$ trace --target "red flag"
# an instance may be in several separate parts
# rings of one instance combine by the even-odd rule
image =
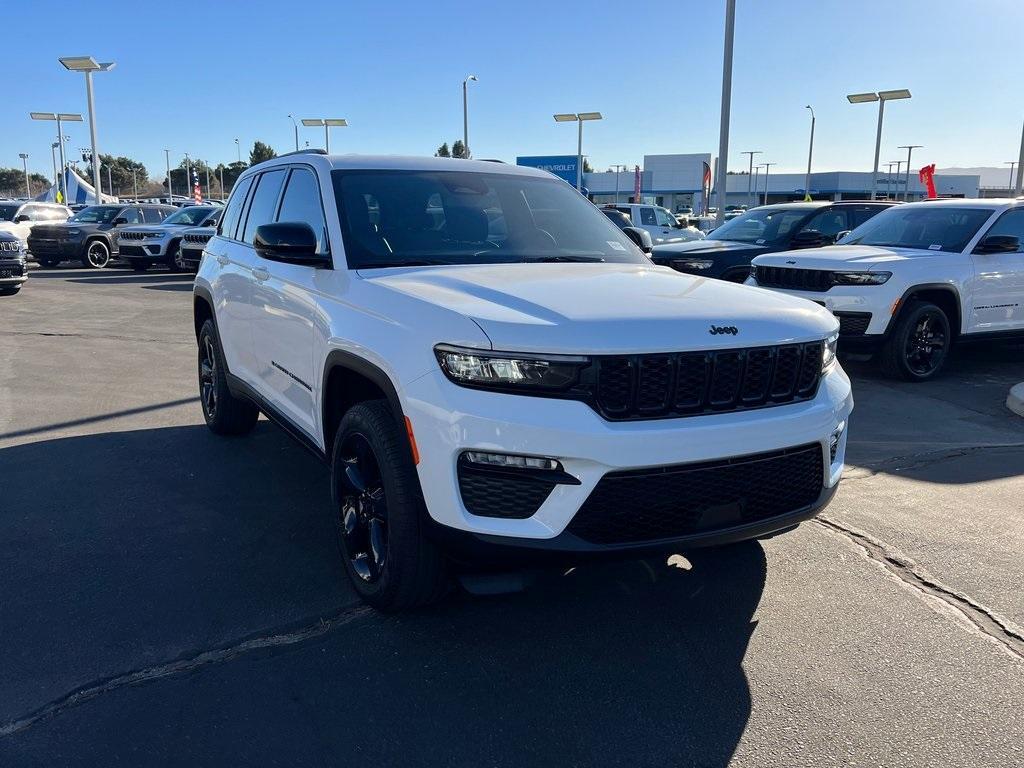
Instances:
[[[193,169],[193,194],[195,204],[202,204],[202,194],[197,170]]]
[[[934,176],[936,167],[934,163],[923,167],[919,171],[919,180],[926,185],[928,199],[933,199],[937,197],[934,181]]]

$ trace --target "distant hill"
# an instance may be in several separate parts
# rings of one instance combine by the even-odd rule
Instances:
[[[935,174],[968,175],[978,175],[981,177],[980,182],[980,187],[1008,187],[1010,169],[1008,165],[1003,167],[956,167],[937,169]]]

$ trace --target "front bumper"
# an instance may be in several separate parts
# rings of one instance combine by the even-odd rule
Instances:
[[[57,258],[63,260],[79,259],[83,251],[84,240],[61,240],[46,238],[34,238],[30,236],[28,240],[28,250],[35,259],[46,258]]]
[[[134,240],[126,241],[118,240],[118,258],[127,261],[135,261],[158,262],[166,259],[168,241],[160,240]]]
[[[203,253],[203,247],[197,248],[187,247],[183,245],[179,252],[179,260],[182,266],[191,269],[198,269]]]
[[[848,376],[838,365],[824,377],[813,400],[748,411],[649,421],[608,422],[582,402],[509,395],[457,387],[438,370],[413,381],[402,391],[403,409],[411,421],[420,456],[418,472],[426,506],[434,524],[479,536],[521,540],[531,547],[547,540],[546,548],[574,552],[581,548],[565,531],[605,474],[616,472],[722,460],[815,444],[823,450],[822,501],[811,509],[788,510],[788,514],[735,531],[705,531],[688,540],[690,544],[715,543],[718,536],[748,538],[793,525],[826,503],[841,476],[848,430],[842,430],[834,461],[829,455],[829,441],[839,425],[847,423],[854,404]],[[567,473],[580,481],[578,485],[558,484],[530,517],[517,520],[471,514],[462,501],[457,470],[459,456],[468,449],[556,458]],[[599,551],[639,550],[652,542],[596,546]]]

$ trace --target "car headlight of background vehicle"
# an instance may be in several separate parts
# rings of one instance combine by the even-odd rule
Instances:
[[[81,230],[77,229],[67,229],[66,234],[69,238],[73,238],[77,237],[81,235]]]
[[[591,362],[586,356],[540,355],[529,353],[497,352],[463,348],[439,344],[434,350],[444,374],[452,381],[462,386],[514,390],[566,390],[578,383],[580,370]]]
[[[838,332],[825,339],[822,362],[822,373],[826,373],[835,365],[837,357]]]
[[[703,270],[711,268],[714,263],[712,260],[680,259],[672,260],[672,266],[677,269],[698,270]]]
[[[877,285],[884,284],[892,276],[891,272],[882,271],[878,272],[856,271],[849,272],[833,272],[832,277],[832,281],[834,285]]]

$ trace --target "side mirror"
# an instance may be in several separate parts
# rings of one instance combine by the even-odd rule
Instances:
[[[790,244],[792,248],[803,248],[820,247],[828,244],[827,238],[820,232],[816,230],[805,230],[795,234],[792,239]]]
[[[647,230],[635,227],[624,227],[622,230],[643,252],[649,255],[653,250],[653,241],[650,234]]]
[[[26,214],[20,214],[14,217],[14,223],[19,223],[26,222],[31,220],[30,216]]]
[[[312,228],[307,223],[287,222],[260,225],[256,230],[253,245],[258,255],[267,260],[324,268],[331,266],[330,255],[317,253],[317,238]]]
[[[842,230],[836,234],[835,243],[844,238],[850,234],[852,230]]]
[[[127,217],[120,216],[113,219],[112,226],[118,226],[123,225],[128,223]]]
[[[984,238],[973,251],[979,254],[1011,253],[1020,251],[1020,238],[1015,236],[1001,235],[994,235]]]

